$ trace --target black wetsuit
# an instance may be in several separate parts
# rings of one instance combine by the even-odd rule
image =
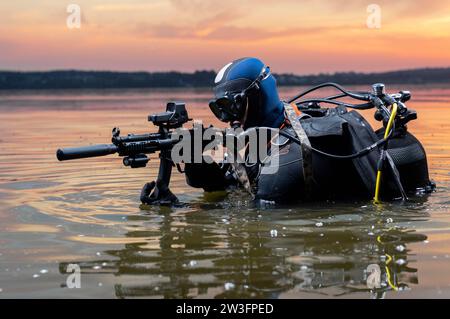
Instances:
[[[266,174],[267,169],[263,163],[246,168],[256,199],[284,203],[308,200],[372,198],[375,187],[377,165],[381,151],[377,148],[368,154],[354,159],[339,159],[312,152],[312,178],[311,185],[305,185],[304,166],[301,146],[285,137],[280,137],[279,158],[279,167],[277,173]],[[383,131],[374,132],[368,122],[356,111],[348,112],[345,106],[327,109],[319,109],[307,112],[299,120],[313,148],[335,155],[346,155],[355,153],[380,139]],[[418,140],[403,128],[397,130],[395,134],[389,141],[388,150],[399,172],[402,185],[406,192],[414,192],[419,188],[430,192],[433,188],[433,184],[429,179],[425,151]],[[202,188],[206,191],[224,190],[231,185],[238,184],[228,165],[210,164],[186,164],[185,169],[187,183],[192,186]],[[391,171],[386,166],[383,170],[382,189],[382,198],[389,199],[399,197],[400,193]],[[294,137],[295,133],[291,126],[282,129]]]

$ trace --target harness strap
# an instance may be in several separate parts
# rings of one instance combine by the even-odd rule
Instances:
[[[309,139],[299,120],[299,116],[301,113],[295,104],[283,103],[285,111],[286,117],[289,121],[297,136],[301,143],[303,170],[303,174],[305,186],[305,194],[307,198],[311,196],[312,192],[313,180],[312,153],[311,146]]]

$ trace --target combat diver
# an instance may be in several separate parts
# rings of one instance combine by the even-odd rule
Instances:
[[[214,98],[209,104],[211,110],[218,119],[235,127],[241,126],[244,130],[262,127],[280,129],[278,144],[279,167],[276,174],[268,173],[264,163],[249,166],[243,165],[230,165],[226,163],[185,163],[186,181],[190,186],[203,189],[208,192],[223,190],[240,185],[248,189],[257,202],[269,202],[282,204],[305,200],[367,199],[373,198],[376,183],[381,149],[373,146],[369,151],[361,151],[370,145],[374,145],[384,137],[384,127],[375,132],[366,120],[356,111],[348,111],[344,104],[326,109],[315,103],[305,105],[283,102],[279,96],[275,78],[268,67],[258,58],[242,58],[225,65],[217,74],[214,83]],[[420,142],[407,130],[406,123],[399,123],[387,147],[387,151],[391,169],[385,169],[382,179],[381,199],[405,198],[406,194],[419,191],[428,192],[433,191],[434,185],[429,179],[425,152]]]

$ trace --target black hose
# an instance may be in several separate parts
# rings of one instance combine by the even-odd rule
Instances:
[[[344,106],[350,108],[362,110],[373,108],[373,104],[370,103],[356,104],[347,103],[333,100],[325,99],[310,99],[308,100],[301,101],[295,104],[297,105],[297,106],[302,104],[309,103],[326,103],[340,106]]]
[[[375,149],[387,143],[393,133],[395,129],[395,122],[394,122],[391,130],[386,138],[381,139],[369,146],[355,153],[347,155],[339,155],[327,153],[311,146],[311,150],[319,154],[324,156],[329,157],[336,159],[352,159],[364,156],[366,155]],[[288,133],[279,130],[279,134],[283,136],[300,145],[302,144],[300,140],[296,137]]]
[[[383,145],[391,138],[393,133],[395,129],[395,120],[392,126],[392,128],[386,138],[383,138],[363,149],[355,153],[347,155],[339,155],[327,153],[321,150],[315,148],[311,146],[309,148],[314,152],[324,156],[329,157],[336,159],[343,159],[341,160],[349,159],[353,159],[361,157],[366,155],[375,149]],[[256,127],[250,128],[255,130],[266,129],[276,131],[279,135],[283,136],[300,145],[302,145],[301,141],[296,137],[288,133],[273,128],[267,127]],[[244,134],[248,131],[245,131]]]
[[[333,87],[337,89],[346,95],[356,99],[361,100],[367,101],[370,99],[369,98],[368,94],[362,94],[354,92],[351,92],[346,90],[338,84],[331,82],[326,82],[328,83],[323,83],[309,89],[299,94],[287,102],[291,103],[303,96],[312,92],[319,89],[326,87]]]

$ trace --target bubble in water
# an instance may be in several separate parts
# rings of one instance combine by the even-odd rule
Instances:
[[[406,247],[402,245],[398,245],[397,247],[396,245],[396,250],[400,252],[403,252],[406,248]]]
[[[92,267],[94,270],[98,270],[101,269],[101,266],[97,265]]]
[[[318,222],[314,225],[317,227],[322,227],[323,225],[323,223],[322,222]]]
[[[277,237],[278,235],[278,233],[276,229],[272,229],[270,232],[270,236],[273,237]]]
[[[197,265],[197,261],[193,260],[192,259],[189,263],[190,267],[193,267]]]
[[[230,282],[228,282],[224,284],[224,287],[226,291],[231,290],[235,288],[235,284]]]
[[[33,274],[32,278],[33,276],[33,278],[37,278],[41,276],[38,274]]]
[[[101,256],[101,253],[100,252],[96,252],[97,257],[98,256]]]
[[[308,268],[308,266],[304,265],[303,265],[299,268],[302,270],[307,270]]]
[[[40,270],[41,275],[42,274],[44,274],[48,273],[48,270],[47,269],[44,269]]]
[[[104,286],[103,285],[103,283],[99,282],[98,285],[100,287]]]
[[[387,218],[386,221],[388,223],[393,223],[393,219],[391,218]]]

